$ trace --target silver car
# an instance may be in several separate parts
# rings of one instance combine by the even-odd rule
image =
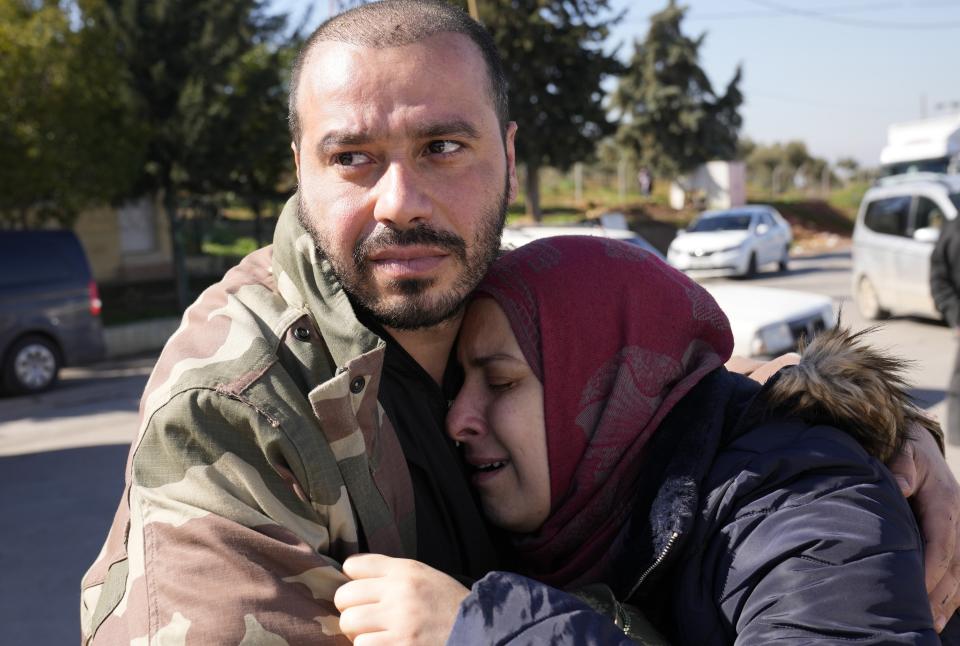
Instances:
[[[929,286],[930,257],[943,221],[956,218],[960,207],[960,176],[929,173],[913,173],[885,178],[866,192],[860,206],[853,234],[853,254],[852,292],[859,311],[866,319],[879,319],[891,314],[913,314],[931,318],[940,318],[933,301]]]
[[[704,213],[685,230],[681,230],[670,245],[667,256],[668,262],[675,267],[691,274],[706,275],[730,275],[751,277],[762,267],[775,263],[780,271],[787,271],[792,233],[789,223],[772,207],[764,205],[749,205],[723,211],[709,211]]]

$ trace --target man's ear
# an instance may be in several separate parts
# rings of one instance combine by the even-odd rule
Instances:
[[[300,158],[297,143],[292,141],[290,145],[293,153],[297,180],[298,186],[300,182]]]
[[[516,170],[516,162],[515,139],[518,127],[516,122],[510,121],[507,127],[505,139],[505,149],[507,164],[507,169],[509,186],[508,193],[508,202],[512,203],[518,195],[518,182]]]

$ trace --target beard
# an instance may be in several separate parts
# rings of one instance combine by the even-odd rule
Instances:
[[[457,317],[463,310],[467,297],[482,279],[497,256],[508,205],[509,179],[507,174],[501,193],[477,215],[477,226],[471,245],[458,235],[423,224],[403,230],[378,226],[370,236],[357,241],[351,253],[344,258],[337,254],[328,237],[321,231],[299,191],[297,195],[297,212],[300,223],[311,236],[318,251],[330,262],[334,273],[348,296],[358,315],[366,315],[385,327],[401,330],[415,330],[432,327]],[[387,297],[381,294],[375,282],[368,257],[386,247],[425,245],[447,251],[456,261],[458,269],[452,286],[440,292],[435,278],[393,279],[385,284],[384,289],[400,296]]]

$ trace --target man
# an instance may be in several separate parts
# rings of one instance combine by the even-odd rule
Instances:
[[[159,359],[142,399],[140,431],[131,448],[126,489],[103,550],[84,578],[81,603],[83,636],[87,642],[108,644],[138,640],[189,644],[342,642],[332,597],[345,578],[338,564],[359,550],[416,558],[453,575],[477,577],[496,566],[495,550],[441,425],[457,375],[447,367],[464,300],[495,255],[507,204],[516,194],[514,124],[507,120],[505,80],[491,40],[481,27],[442,1],[391,0],[359,8],[328,21],[311,36],[295,66],[291,92],[291,129],[300,190],[281,215],[272,247],[252,253],[192,305]],[[936,491],[957,501],[954,481]],[[949,564],[955,548],[941,540]],[[957,536],[951,521],[941,536]]]
[[[930,287],[932,296],[939,311],[956,336],[960,339],[960,233],[957,219],[943,221],[941,228],[941,234],[931,256],[930,277]],[[960,445],[960,347],[946,393],[947,405],[946,436],[951,445]]]

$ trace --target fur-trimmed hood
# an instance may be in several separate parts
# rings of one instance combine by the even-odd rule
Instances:
[[[904,373],[910,363],[868,345],[866,337],[876,328],[870,328],[856,333],[840,327],[820,333],[802,350],[799,364],[782,368],[761,392],[766,415],[798,417],[810,423],[830,424],[850,433],[872,455],[886,462],[901,449],[909,434],[919,427],[931,432],[943,451],[943,433],[939,425],[912,403]]]

